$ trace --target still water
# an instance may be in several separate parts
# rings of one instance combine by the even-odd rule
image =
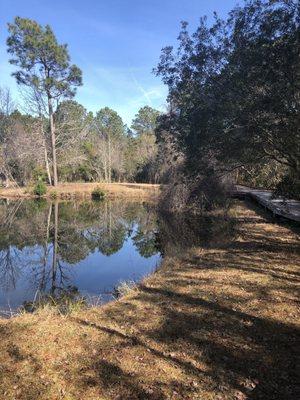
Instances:
[[[56,202],[18,199],[18,201],[0,200],[0,314],[5,315],[39,298],[45,297],[58,298],[64,296],[83,297],[87,303],[98,304],[111,300],[115,294],[115,289],[121,282],[138,281],[155,270],[165,254],[176,253],[184,254],[188,247],[196,246],[220,246],[227,238],[232,236],[232,226],[227,218],[209,218],[179,217],[158,215],[153,207],[146,204],[118,201]]]
[[[157,219],[154,211],[146,205],[120,202],[53,202],[24,200],[12,201],[2,200],[0,204],[0,310],[4,313],[10,310],[14,310],[44,293],[50,293],[54,297],[64,292],[79,293],[91,302],[99,301],[104,302],[111,299],[114,288],[122,281],[137,281],[154,270],[160,262],[161,256],[157,243]]]

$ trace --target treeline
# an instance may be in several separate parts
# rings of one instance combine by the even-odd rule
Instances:
[[[84,181],[102,181],[106,182],[121,181],[134,181],[154,183],[158,181],[157,164],[158,147],[155,140],[155,129],[159,112],[148,106],[141,108],[134,119],[130,128],[125,125],[117,112],[107,107],[101,109],[94,115],[77,102],[73,100],[64,100],[58,106],[53,115],[55,127],[56,160],[58,177],[61,182]],[[42,180],[49,184],[53,183],[53,163],[51,155],[51,141],[49,119],[43,115],[34,117],[34,113],[23,114],[16,109],[10,97],[8,90],[0,89],[0,179],[3,185],[27,185]]]
[[[82,71],[75,65],[71,64],[67,45],[59,44],[50,26],[42,26],[30,19],[16,17],[13,23],[8,24],[7,50],[11,57],[9,61],[16,68],[13,74],[20,89],[25,112],[18,111],[13,103],[8,89],[0,88],[0,179],[3,185],[17,184],[26,185],[32,181],[42,180],[56,186],[59,181],[135,181],[152,183],[159,181],[159,169],[157,165],[159,157],[159,147],[156,143],[155,132],[159,112],[148,106],[141,108],[129,128],[125,125],[117,112],[107,107],[102,108],[94,115],[73,99],[77,88],[82,85]]]
[[[160,125],[157,133],[160,141],[171,143],[177,165],[173,179],[174,184],[169,187],[166,198],[171,208],[192,204],[196,205],[213,204],[217,192],[220,201],[225,200],[220,195],[230,183],[238,183],[275,189],[277,193],[300,198],[300,192],[300,33],[300,3],[295,0],[248,0],[243,6],[234,8],[225,21],[214,15],[214,23],[209,25],[206,18],[202,18],[199,26],[193,34],[189,32],[187,23],[183,21],[177,49],[166,47],[162,50],[160,61],[155,71],[169,88],[169,98],[170,112],[160,118]]]
[[[244,4],[233,9],[225,21],[214,14],[214,22],[210,25],[204,17],[195,32],[190,34],[187,23],[183,21],[177,48],[164,47],[155,72],[169,88],[168,112],[163,115],[147,106],[140,110],[129,129],[117,113],[106,107],[94,115],[73,100],[77,87],[82,84],[82,74],[77,66],[71,65],[67,47],[58,43],[50,26],[43,27],[34,21],[17,17],[9,26],[8,51],[11,55],[10,61],[16,68],[14,75],[23,92],[24,103],[29,109],[28,116],[15,111],[6,90],[0,92],[0,168],[2,180],[6,183],[12,180],[22,184],[41,177],[55,185],[59,179],[63,181],[129,181],[169,183],[164,197],[168,209],[184,208],[188,205],[196,208],[217,205],[226,201],[226,191],[230,185],[237,183],[274,189],[277,194],[300,198],[300,16],[299,2],[295,0],[246,0]]]

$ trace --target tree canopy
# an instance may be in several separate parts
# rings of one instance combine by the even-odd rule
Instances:
[[[97,133],[105,137],[116,138],[120,138],[124,135],[125,131],[124,126],[122,119],[117,112],[113,110],[108,107],[104,107],[97,112],[95,118],[95,124],[97,128]]]
[[[50,25],[43,27],[33,20],[24,18],[16,17],[13,23],[8,23],[8,28],[10,35],[7,40],[8,52],[12,56],[10,63],[20,68],[12,75],[16,77],[17,83],[35,87],[38,92],[45,93],[49,99],[58,99],[62,97],[68,98],[74,96],[76,92],[76,87],[82,84],[82,74],[80,69],[75,65],[70,65],[70,58],[66,44],[59,45]]]
[[[161,113],[157,110],[156,110],[149,106],[144,106],[139,110],[132,122],[131,128],[137,135],[148,134],[154,134],[157,126],[157,120],[160,114]]]
[[[76,92],[76,88],[82,84],[82,74],[80,69],[75,65],[71,65],[66,43],[60,46],[50,26],[43,27],[33,20],[24,18],[16,17],[13,23],[8,23],[8,28],[10,35],[7,40],[8,53],[12,56],[10,63],[20,68],[13,73],[18,84],[28,86],[34,94],[35,99],[39,104],[38,108],[41,113],[47,111],[50,125],[52,156],[53,184],[57,185],[58,181],[56,152],[56,142],[55,125],[53,117],[54,111],[54,100],[57,105],[59,101],[64,98],[72,98]]]
[[[7,46],[11,63],[17,68],[13,73],[18,84],[25,88],[24,99],[29,115],[18,112],[7,89],[0,89],[0,179],[8,186],[13,180],[24,185],[38,176],[55,185],[59,175],[61,180],[162,182],[174,184],[176,195],[171,191],[167,197],[179,197],[182,204],[205,198],[211,203],[211,193],[221,190],[225,183],[238,183],[275,189],[279,193],[296,197],[300,195],[300,140],[299,119],[300,97],[300,17],[298,0],[247,0],[240,6],[236,6],[224,20],[215,13],[212,24],[203,16],[196,30],[192,33],[187,22],[182,22],[177,47],[168,46],[163,49],[155,72],[168,87],[168,112],[162,113],[148,105],[140,107],[128,129],[117,111],[103,106],[95,115],[73,99],[77,88],[83,83],[80,69],[71,63],[67,45],[59,43],[49,25],[43,26],[33,20],[17,17],[8,26]],[[36,156],[37,148],[44,150]]]
[[[241,168],[276,163],[281,166],[282,174],[288,174],[296,186],[300,178],[300,133],[299,129],[300,77],[299,5],[297,1],[267,0],[249,0],[242,6],[237,7],[232,10],[227,20],[222,20],[215,14],[213,25],[208,25],[206,18],[202,18],[199,26],[193,34],[189,33],[188,24],[183,21],[177,50],[169,46],[162,50],[160,61],[155,71],[169,87],[170,114],[161,121],[160,130],[168,130],[179,152],[184,152],[186,175],[198,176],[212,169],[220,173],[233,171]]]

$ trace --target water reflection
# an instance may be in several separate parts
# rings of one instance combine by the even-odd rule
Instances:
[[[218,248],[225,246],[234,238],[236,231],[236,220],[230,216],[229,210],[220,210],[214,214],[196,216],[192,214],[185,214],[173,215],[160,213],[158,220],[159,230],[159,245],[162,255],[175,255],[182,254],[191,248],[196,247],[209,248],[213,247]]]
[[[87,283],[82,287],[80,277],[86,273],[98,280],[100,271],[91,271],[90,266],[83,263],[94,256],[94,265],[101,263],[102,271],[109,263],[107,259],[118,253],[117,262],[122,264],[118,271],[112,270],[104,272],[106,278],[101,282],[97,282],[99,289],[91,290],[91,294],[100,295],[104,291],[108,291],[121,279],[132,278],[131,269],[137,271],[137,279],[154,269],[160,257],[159,250],[155,244],[157,232],[156,215],[148,207],[138,204],[119,202],[54,202],[21,200],[16,202],[4,201],[0,204],[0,280],[1,290],[0,303],[2,308],[12,305],[14,307],[20,304],[21,299],[25,301],[32,300],[36,293],[45,293],[53,298],[67,297],[68,292],[72,298],[78,289],[84,289],[85,294],[89,294],[89,287],[95,288],[95,282]],[[13,304],[5,304],[6,301]]]
[[[76,299],[82,295],[86,297],[101,295],[103,301],[110,299],[114,288],[120,281],[137,280],[154,270],[162,255],[184,253],[187,248],[195,246],[221,246],[233,236],[234,228],[231,220],[222,214],[214,217],[196,217],[189,215],[174,216],[158,214],[154,209],[146,204],[129,203],[117,201],[93,202],[57,202],[22,200],[17,201],[1,200],[0,205],[0,306],[1,310],[14,309],[25,303],[31,308],[31,302],[37,294],[47,299]]]

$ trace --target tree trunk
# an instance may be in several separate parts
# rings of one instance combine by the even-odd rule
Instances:
[[[104,158],[104,164],[103,162],[104,168],[104,179],[107,184],[108,180],[107,167],[107,165],[106,154]]]
[[[39,283],[39,289],[41,292],[45,292],[46,288],[47,281],[46,278],[46,272],[48,256],[49,249],[48,244],[49,246],[50,228],[52,209],[52,204],[50,204],[48,214],[46,232],[46,236],[45,241],[43,246],[44,254],[43,260],[42,264],[41,279]]]
[[[48,157],[47,147],[45,133],[43,127],[43,123],[41,115],[40,116],[40,131],[43,142],[44,148],[44,154],[45,166],[47,174],[49,184],[51,185],[52,182],[50,169]]]
[[[109,134],[108,137],[108,183],[111,183],[111,139]]]
[[[54,121],[53,114],[53,109],[52,105],[51,100],[52,99],[48,98],[48,107],[49,113],[50,127],[51,139],[52,153],[53,173],[53,186],[57,186],[58,182],[57,168],[56,153],[56,138]]]
[[[48,155],[46,147],[46,142],[45,144],[45,156],[44,154],[45,160],[45,165],[47,173],[48,181],[51,186],[52,182],[51,176],[49,163],[48,159]]]

